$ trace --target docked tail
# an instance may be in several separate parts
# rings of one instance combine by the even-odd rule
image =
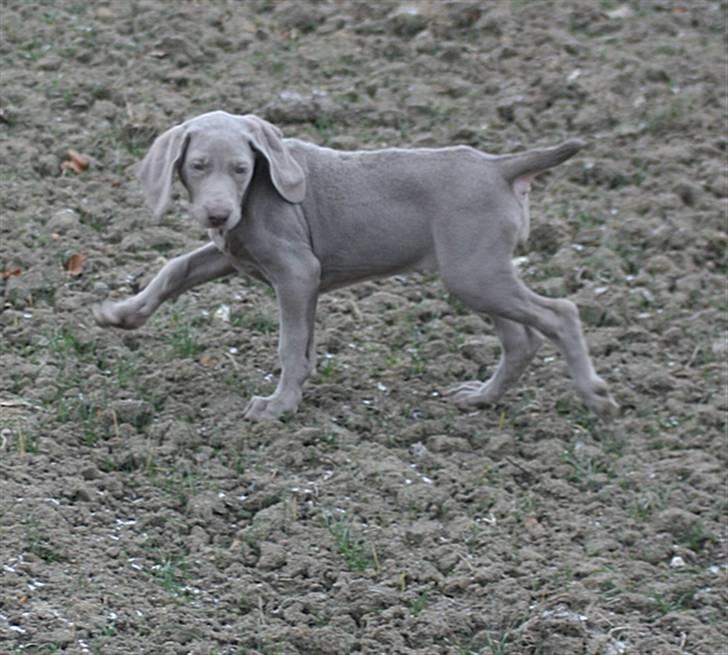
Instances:
[[[571,157],[587,144],[579,140],[570,140],[560,145],[552,148],[528,151],[523,153],[503,156],[496,159],[496,164],[504,177],[510,184],[520,178],[525,178],[529,179],[543,171],[559,164]]]

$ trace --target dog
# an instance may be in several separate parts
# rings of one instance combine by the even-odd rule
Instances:
[[[219,110],[196,117],[165,131],[154,141],[138,172],[147,205],[159,217],[169,204],[173,182],[178,176],[188,193],[190,216],[209,233],[211,243],[169,261],[142,292],[121,302],[105,301],[93,307],[94,319],[102,326],[139,328],[162,303],[199,284],[239,271],[263,281],[275,289],[280,315],[279,353],[282,373],[272,396],[251,398],[243,414],[249,420],[274,419],[299,407],[303,384],[315,369],[314,319],[318,295],[357,282],[415,270],[438,272],[446,289],[474,311],[490,315],[503,349],[499,363],[490,380],[460,383],[445,393],[458,407],[469,410],[497,402],[523,372],[546,336],[564,356],[583,404],[604,420],[611,418],[618,408],[603,380],[596,373],[588,353],[576,305],[565,299],[549,299],[530,291],[518,277],[512,259],[515,247],[527,239],[529,228],[529,187],[533,177],[575,155],[584,145],[575,139],[554,147],[495,157],[467,146],[359,151],[339,151],[283,136],[277,127],[254,115],[233,115]]]

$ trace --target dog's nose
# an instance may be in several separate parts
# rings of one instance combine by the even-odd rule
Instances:
[[[227,221],[230,216],[230,210],[217,209],[209,212],[207,217],[209,222],[212,227],[218,228],[224,225]]]

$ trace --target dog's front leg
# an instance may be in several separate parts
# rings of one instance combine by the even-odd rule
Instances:
[[[295,411],[301,399],[303,383],[315,368],[313,343],[314,337],[314,322],[318,291],[318,277],[304,276],[288,279],[283,283],[276,286],[280,315],[279,353],[281,365],[281,375],[274,393],[267,397],[254,396],[247,405],[244,415],[246,419],[258,421],[277,418],[285,413]]]
[[[111,326],[131,329],[140,327],[164,301],[170,299],[199,284],[230,274],[235,270],[227,257],[214,244],[208,244],[194,251],[170,260],[151,281],[144,290],[132,297],[119,302],[105,301],[92,307],[92,312],[97,323],[102,326]]]

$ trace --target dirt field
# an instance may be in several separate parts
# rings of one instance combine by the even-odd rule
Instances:
[[[726,244],[726,2],[704,0],[417,2],[130,1],[100,2],[0,0],[0,653],[181,654],[715,655],[728,652]],[[416,275],[361,285],[322,298],[317,324],[318,374],[308,382],[300,411],[283,422],[252,425],[241,420],[247,398],[272,391],[277,373],[277,314],[272,292],[242,276],[207,285],[164,307],[136,333],[96,328],[89,307],[105,297],[124,297],[141,288],[168,258],[203,244],[207,237],[187,219],[181,193],[167,217],[156,224],[144,206],[133,172],[155,135],[183,119],[217,108],[263,116],[291,135],[341,149],[464,143],[498,154],[582,137],[590,147],[534,185],[530,247],[518,253],[523,277],[534,290],[578,302],[592,356],[623,409],[612,426],[599,425],[577,401],[560,354],[545,346],[521,383],[496,406],[465,415],[439,395],[452,383],[493,373],[500,351],[488,320],[466,312],[434,278]],[[85,170],[67,156],[71,148],[90,158]]]

